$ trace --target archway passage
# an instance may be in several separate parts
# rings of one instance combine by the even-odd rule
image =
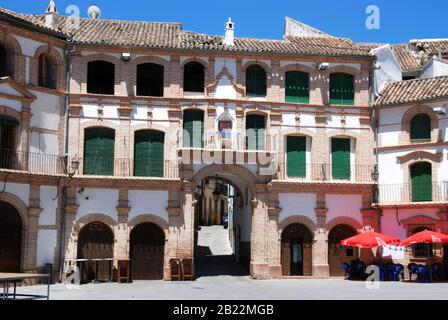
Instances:
[[[16,273],[20,272],[21,266],[22,240],[22,230],[23,230],[21,218],[17,210],[11,205],[5,202],[0,202],[0,272]]]
[[[310,230],[305,226],[301,224],[292,224],[286,227],[282,233],[281,259],[282,263],[283,276],[312,276],[312,248],[313,236]]]
[[[342,267],[342,263],[345,262],[349,263],[349,265],[352,260],[356,260],[359,256],[359,250],[355,248],[345,247],[340,245],[340,241],[356,235],[358,233],[355,229],[350,226],[341,224],[336,226],[330,231],[328,241],[328,257],[330,273],[330,276],[344,276],[345,273]]]
[[[159,227],[152,223],[144,223],[135,227],[132,231],[130,237],[130,255],[132,270],[132,280],[163,280],[165,237],[164,231]]]
[[[111,264],[109,261],[90,261],[94,259],[113,259],[114,255],[113,253],[114,237],[113,231],[106,225],[100,222],[93,222],[83,227],[79,233],[78,240],[78,250],[77,255],[78,259],[86,259],[87,261],[80,263],[81,269],[81,278],[83,281],[104,280],[110,280]]]
[[[225,172],[222,168],[213,175],[205,175],[202,180],[198,180],[196,194],[197,203],[195,209],[195,269],[196,277],[215,276],[225,275],[230,276],[246,276],[250,270],[251,226],[252,209],[250,202],[252,198],[251,192],[243,180],[229,171]]]

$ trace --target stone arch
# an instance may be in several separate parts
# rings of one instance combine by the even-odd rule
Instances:
[[[242,65],[242,69],[244,73],[246,72],[247,68],[253,65],[258,65],[262,67],[266,73],[267,79],[270,78],[271,68],[269,65],[262,61],[254,60],[250,60],[252,61],[248,61]],[[245,77],[243,78],[245,79]],[[245,80],[243,81],[245,82]]]
[[[299,224],[303,225],[308,228],[313,237],[314,237],[317,226],[314,221],[309,218],[305,216],[299,215],[294,215],[296,216],[291,216],[279,222],[278,226],[279,230],[279,233],[280,237],[285,229],[289,226],[293,224]]]
[[[210,70],[210,67],[209,62],[203,59],[195,57],[191,57],[193,58],[188,58],[183,61],[180,65],[181,74],[180,72],[181,77],[180,82],[182,95],[184,91],[183,86],[184,88],[184,69],[185,65],[191,62],[196,62],[202,64],[204,68],[204,95],[206,94],[207,88],[212,80],[210,75],[211,71],[214,72],[214,70]]]
[[[14,118],[18,121],[21,122],[22,117],[21,113],[12,108],[9,107],[4,105],[0,105],[0,115],[8,116]]]
[[[114,227],[118,226],[118,222],[111,217],[107,215],[98,213],[94,213],[82,217],[76,222],[74,231],[75,229],[76,238],[82,228],[87,225],[93,222],[100,222],[106,225],[113,231],[114,231]]]
[[[206,75],[208,68],[209,70],[209,64],[206,60],[196,57],[190,57],[192,58],[188,58],[183,61],[182,62],[180,65],[182,71],[186,64],[187,64],[191,62],[197,62],[203,65],[204,67],[204,71]]]
[[[37,49],[35,53],[34,57],[31,62],[31,70],[34,70],[30,74],[30,82],[34,85],[38,85],[39,67],[39,59],[42,54],[46,54],[55,60],[56,68],[56,78],[57,82],[55,87],[60,90],[64,90],[65,86],[65,79],[64,75],[65,63],[63,58],[60,54],[54,47],[47,45],[43,45]]]
[[[401,130],[403,135],[402,138],[407,144],[411,143],[410,139],[411,129],[411,124],[412,120],[416,115],[421,114],[425,114],[429,116],[431,120],[431,142],[435,142],[438,141],[439,121],[437,115],[434,111],[430,106],[422,105],[417,105],[408,109],[404,114],[402,118],[401,125]]]
[[[29,226],[29,214],[28,212],[29,210],[26,204],[19,198],[16,195],[6,192],[0,194],[0,201],[2,201],[10,204],[11,205],[16,209],[20,216],[22,221],[22,224],[24,231],[27,231]]]
[[[8,74],[12,76],[16,81],[21,82],[25,81],[25,74],[18,73],[21,71],[21,66],[23,66],[23,70],[25,70],[24,65],[24,59],[21,59],[22,55],[22,50],[21,46],[15,37],[7,33],[7,31],[3,29],[4,30],[0,30],[0,44],[7,50],[8,54],[8,71],[7,69]]]
[[[347,225],[359,232],[363,227],[363,225],[357,220],[351,217],[337,217],[329,221],[326,225],[326,230],[329,232],[335,227],[339,225]]]
[[[397,157],[398,161],[401,163],[407,163],[411,161],[424,161],[426,160],[439,163],[443,160],[443,153],[432,153],[425,151],[415,151],[405,155]]]
[[[131,220],[128,222],[129,232],[131,232],[133,228],[143,223],[151,223],[157,225],[164,232],[165,236],[165,241],[169,240],[168,239],[169,225],[167,221],[160,217],[152,214],[142,214],[135,217]]]
[[[250,191],[252,195],[256,195],[255,185],[256,181],[256,177],[254,173],[240,165],[218,164],[212,164],[202,169],[195,173],[192,180],[199,182],[203,180],[208,177],[213,177],[220,172],[224,172],[233,176],[241,181]],[[234,182],[236,181],[231,181],[234,185],[238,186],[239,183]]]

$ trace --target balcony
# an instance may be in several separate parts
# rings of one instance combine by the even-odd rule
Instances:
[[[414,185],[410,183],[406,184],[385,184],[379,185],[378,195],[379,205],[390,205],[416,203],[437,203],[448,202],[448,181],[441,182],[433,182],[432,184],[418,185]]]
[[[134,161],[134,159],[115,159],[111,161],[90,159],[86,162],[80,158],[80,168],[76,174],[78,176],[95,176],[108,177],[131,178],[140,178],[179,179],[179,166],[177,161],[168,160],[142,161]],[[65,164],[66,158],[62,156],[27,152],[21,152],[6,150],[0,150],[0,170],[26,172],[31,174],[48,175],[53,176],[62,175],[66,175],[65,168]],[[67,159],[70,164],[71,158]]]
[[[298,165],[281,163],[279,165],[278,180],[284,181],[301,182],[323,182],[346,183],[364,183],[369,184],[373,183],[372,174],[374,169],[374,165],[354,165],[344,168],[333,168],[332,164],[296,164]]]
[[[276,153],[278,146],[277,142],[278,138],[278,134],[260,134],[257,138],[255,135],[231,131],[227,132],[218,132],[214,131],[210,132],[205,132],[203,136],[204,141],[202,143],[194,141],[193,146],[189,147],[189,139],[184,136],[184,130],[178,130],[178,149],[202,149],[208,151],[227,151],[250,152],[259,152]]]

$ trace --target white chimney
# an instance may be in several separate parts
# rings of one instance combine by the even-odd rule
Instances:
[[[224,44],[227,46],[233,46],[234,44],[234,29],[235,25],[231,20],[231,18],[229,18],[229,19],[225,26],[225,31]]]
[[[45,13],[45,25],[50,28],[57,29],[58,27],[59,14],[56,7],[54,0],[50,0],[47,10]]]

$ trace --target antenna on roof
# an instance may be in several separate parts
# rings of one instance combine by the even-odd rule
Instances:
[[[100,8],[96,5],[93,5],[88,8],[88,16],[92,19],[97,19],[101,16],[101,12]]]

